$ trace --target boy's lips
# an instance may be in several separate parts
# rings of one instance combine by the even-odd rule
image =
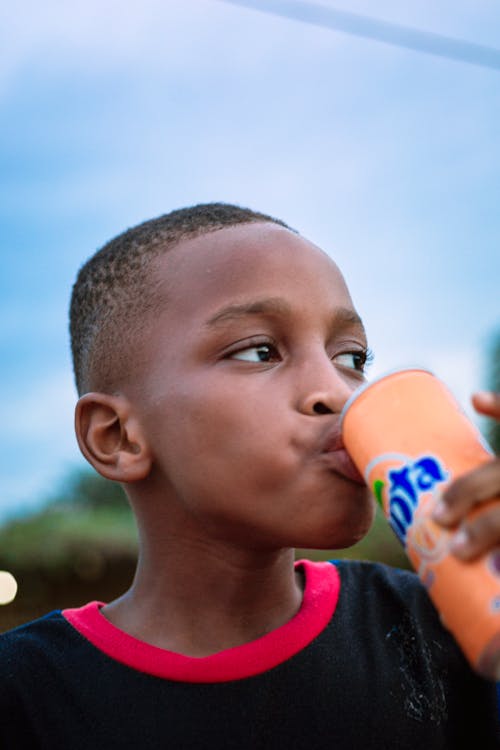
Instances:
[[[364,478],[355,465],[346,450],[342,438],[340,428],[337,427],[329,433],[323,443],[321,451],[321,455],[325,457],[325,461],[330,469],[351,481],[361,484],[365,484]]]

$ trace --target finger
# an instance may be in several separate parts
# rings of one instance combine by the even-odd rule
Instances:
[[[482,554],[492,550],[500,546],[500,507],[491,507],[486,513],[486,511],[463,523],[452,538],[450,549],[454,555],[463,560],[471,560],[476,558]]]
[[[473,470],[455,479],[445,490],[433,513],[434,520],[444,526],[452,526],[457,524],[477,505],[500,496],[500,458],[496,457]]]
[[[480,413],[496,419],[500,419],[500,394],[492,391],[483,391],[473,394],[472,399],[472,403],[475,409]]]

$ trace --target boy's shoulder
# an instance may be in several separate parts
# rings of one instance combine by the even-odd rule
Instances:
[[[16,648],[19,643],[27,644],[35,644],[41,639],[45,639],[49,637],[59,630],[64,625],[65,621],[61,610],[54,610],[37,618],[19,625],[9,630],[0,633],[0,653],[5,654],[12,648]]]
[[[395,610],[410,611],[417,615],[423,615],[439,621],[439,616],[431,600],[428,592],[415,572],[406,569],[396,568],[384,563],[361,560],[332,560],[339,573],[341,594],[339,603],[347,600],[351,603],[358,601],[362,602],[367,611],[373,610],[377,612],[381,605],[386,610]]]
[[[15,683],[22,684],[26,681],[33,682],[37,672],[49,663],[53,664],[64,660],[68,645],[68,641],[74,637],[72,631],[60,610],[55,610],[41,617],[0,634],[0,682],[4,687]]]
[[[436,652],[433,657],[436,661],[454,665],[459,671],[466,666],[464,657],[450,633],[443,625],[440,616],[423,584],[414,572],[400,569],[381,563],[362,561],[334,561],[340,577],[340,595],[335,614],[336,622],[361,633],[368,631],[375,638],[390,646],[407,650],[408,642],[416,650],[419,646],[426,654],[430,649]]]
[[[330,561],[338,570],[341,583],[341,589],[348,590],[351,596],[356,592],[358,596],[376,600],[382,596],[387,597],[403,606],[412,606],[421,605],[425,607],[431,603],[427,592],[416,573],[412,571],[394,567],[384,563],[362,560],[339,559]]]
[[[399,592],[404,596],[421,594],[425,590],[415,571],[394,567],[385,563],[368,560],[346,559],[336,559],[330,561],[338,570],[345,583],[351,585],[355,584],[364,588],[376,582],[378,586],[387,587]]]

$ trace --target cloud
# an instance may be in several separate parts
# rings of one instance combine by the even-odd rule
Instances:
[[[151,70],[156,77],[162,69],[183,76],[189,71],[225,66],[230,70],[246,68],[254,71],[295,41],[300,55],[306,47],[312,50],[313,38],[318,32],[304,29],[298,24],[229,6],[214,0],[188,0],[165,2],[161,0],[145,0],[141,3],[112,1],[104,3],[93,1],[69,3],[50,1],[41,5],[33,0],[22,0],[14,6],[6,4],[0,11],[2,55],[1,84],[5,91],[19,73],[36,63],[38,70],[63,76],[77,70],[88,75],[104,76],[124,70],[133,77]],[[230,60],[219,53],[229,44],[232,54]],[[316,51],[322,45],[316,38]],[[238,38],[238,44],[232,44],[230,40]]]
[[[183,76],[188,71],[219,68],[229,71],[262,70],[291,50],[299,62],[316,59],[328,51],[331,77],[337,76],[333,61],[347,49],[356,51],[350,58],[350,65],[355,68],[378,55],[384,56],[382,45],[259,12],[233,6],[218,0],[144,0],[140,3],[90,0],[66,3],[61,0],[49,0],[42,4],[33,0],[19,0],[16,4],[4,3],[0,9],[0,42],[2,49],[2,66],[0,70],[0,91],[7,92],[19,74],[35,65],[41,77],[48,71],[60,76],[71,75],[75,72],[104,77],[125,69],[132,76],[168,71]],[[377,4],[377,16],[385,20],[412,25],[434,32],[463,35],[477,42],[495,42],[493,30],[499,19],[498,10],[485,0],[473,4],[448,0],[437,5],[431,1],[409,4],[388,0]],[[339,9],[374,16],[373,3],[348,1],[331,3]],[[385,58],[396,66],[405,53],[389,52]]]

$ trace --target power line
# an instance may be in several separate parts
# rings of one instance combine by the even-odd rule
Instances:
[[[332,8],[332,7],[302,0],[221,0],[224,2],[260,11],[370,39],[380,42],[491,69],[500,70],[500,50],[458,39],[416,29]]]

